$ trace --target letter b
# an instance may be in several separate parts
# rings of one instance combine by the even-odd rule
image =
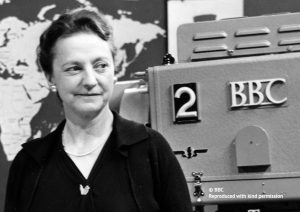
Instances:
[[[243,93],[244,89],[245,86],[244,86],[243,82],[230,82],[231,90],[231,107],[239,107],[244,106],[247,100],[247,96]],[[238,104],[238,99],[240,99],[240,101]]]
[[[257,81],[250,81],[248,82],[249,96],[249,105],[253,106],[255,105],[259,105],[263,103],[264,99],[264,94],[260,91],[262,87],[262,86],[261,82]],[[254,96],[257,96],[257,100],[256,102]]]

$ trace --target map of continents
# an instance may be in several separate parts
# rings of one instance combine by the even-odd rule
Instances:
[[[11,161],[20,149],[20,145],[28,140],[45,135],[55,128],[63,117],[62,110],[55,94],[50,91],[44,76],[38,69],[35,62],[35,50],[38,44],[39,34],[54,20],[62,10],[62,6],[58,2],[50,1],[39,1],[47,5],[41,5],[35,14],[29,14],[32,16],[30,20],[16,15],[7,16],[0,19],[0,123],[0,136],[2,148],[7,161]],[[105,14],[107,19],[114,27],[116,45],[118,49],[117,62],[117,76],[121,79],[128,75],[128,69],[139,57],[145,51],[147,51],[147,45],[160,37],[165,37],[165,31],[159,24],[158,19],[148,23],[142,22],[134,19],[134,11],[117,9],[114,14]],[[98,7],[89,1],[77,0],[79,1],[69,1],[70,5],[85,7]],[[3,0],[0,3],[0,8],[13,3],[13,1]]]

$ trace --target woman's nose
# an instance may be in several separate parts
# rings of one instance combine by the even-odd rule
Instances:
[[[97,79],[95,74],[96,74],[92,68],[87,68],[84,73],[83,81],[83,85],[86,89],[90,90],[91,89],[97,85]]]

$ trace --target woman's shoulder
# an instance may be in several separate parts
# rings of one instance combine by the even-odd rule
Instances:
[[[154,142],[152,143],[156,146],[160,144],[166,144],[167,142],[163,135],[159,132],[149,127],[144,124],[140,123],[130,120],[124,118],[118,115],[115,120],[115,126],[116,130],[120,137],[131,142],[132,144],[135,143],[139,143],[143,141]],[[137,141],[135,142],[132,141]]]
[[[143,152],[143,150],[150,152],[152,154],[164,154],[166,155],[173,154],[173,152],[170,146],[168,141],[166,139],[161,133],[154,129],[144,124],[122,118],[124,122],[123,123],[123,129],[125,129],[126,133],[121,133],[121,137],[123,137],[124,141],[128,140],[132,145],[130,145],[132,150],[137,149],[142,152]],[[124,135],[127,134],[128,136]]]
[[[61,138],[62,128],[64,126],[64,122],[62,122],[55,130],[51,132],[47,135],[46,136],[34,139],[22,144],[22,148],[19,153],[20,157],[28,157],[33,159],[37,161],[35,162],[42,163],[50,155],[53,149]]]

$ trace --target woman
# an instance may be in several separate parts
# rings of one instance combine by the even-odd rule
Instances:
[[[95,212],[99,211],[104,212],[149,212],[166,211],[186,212],[191,211],[190,198],[182,171],[167,142],[159,133],[144,126],[124,119],[109,109],[108,102],[113,92],[114,76],[114,61],[115,49],[113,42],[111,29],[100,13],[85,9],[76,9],[65,14],[55,21],[51,25],[41,36],[38,51],[38,63],[45,74],[52,88],[56,88],[63,107],[66,120],[59,125],[56,130],[45,137],[23,145],[23,149],[17,155],[11,167],[7,190],[5,212],[20,211],[37,212],[70,211]]]

